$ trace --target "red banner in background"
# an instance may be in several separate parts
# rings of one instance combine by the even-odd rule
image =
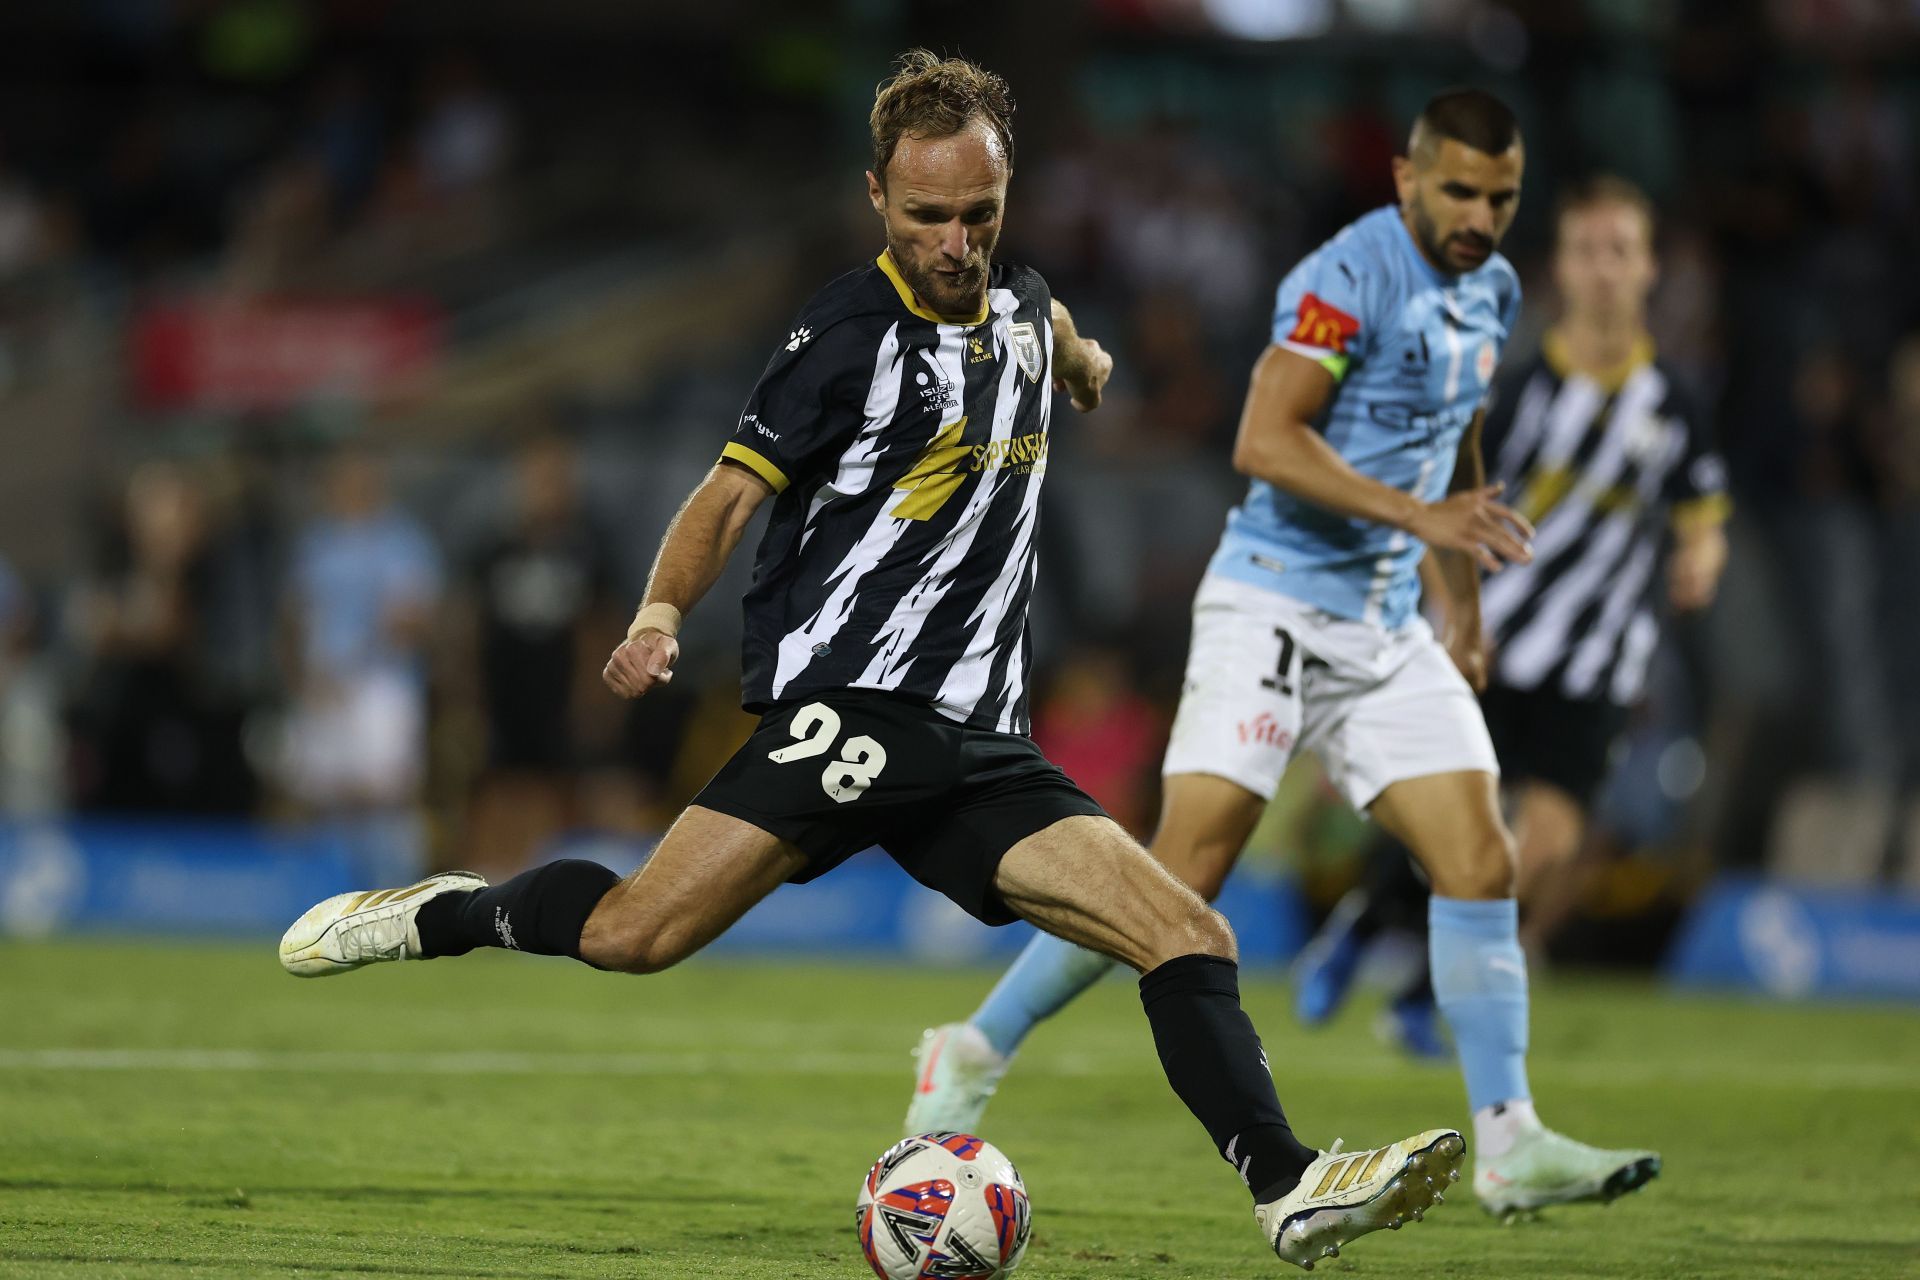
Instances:
[[[401,392],[438,365],[444,348],[444,315],[433,299],[407,297],[346,300],[307,300],[283,298],[197,299],[154,305],[136,317],[130,347],[134,396],[143,409],[158,410],[260,411],[280,409],[311,400],[375,400]]]

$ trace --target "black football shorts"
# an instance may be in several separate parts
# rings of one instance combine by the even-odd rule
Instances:
[[[854,688],[777,706],[765,714],[752,736],[693,800],[693,804],[733,816],[796,845],[810,860],[793,882],[812,880],[859,851],[879,846],[913,877],[990,925],[1016,919],[992,886],[1001,857],[1016,843],[1068,816],[1105,816],[1101,808],[1023,736],[966,727],[918,700]]]
[[[1626,724],[1626,709],[1606,700],[1571,699],[1550,691],[1517,689],[1494,683],[1481,695],[1481,705],[1506,784],[1535,780],[1558,786],[1583,807],[1589,807],[1609,771],[1612,751]]]

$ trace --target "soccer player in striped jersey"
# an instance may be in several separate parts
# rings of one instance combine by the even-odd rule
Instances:
[[[1553,268],[1563,308],[1534,359],[1503,378],[1487,421],[1487,453],[1519,510],[1538,525],[1534,559],[1488,580],[1481,596],[1485,625],[1493,640],[1491,667],[1471,668],[1506,781],[1519,855],[1520,896],[1535,913],[1560,897],[1628,710],[1638,700],[1659,634],[1656,604],[1663,560],[1667,607],[1678,613],[1708,606],[1727,558],[1725,470],[1702,416],[1675,372],[1656,357],[1646,324],[1646,303],[1656,277],[1653,208],[1633,184],[1609,175],[1578,184],[1559,202]],[[1383,839],[1374,850],[1366,884],[1344,900],[1298,965],[1297,1011],[1310,1023],[1329,1018],[1342,999],[1364,948],[1382,928],[1421,921],[1426,893],[1398,844]],[[1432,992],[1422,972],[1390,1002],[1385,1025],[1391,1036],[1417,1054],[1445,1051],[1432,1037]],[[1450,600],[1434,583],[1443,614]]]
[[[310,908],[282,938],[280,960],[296,976],[320,977],[379,961],[449,958],[483,946],[568,956],[600,969],[652,974],[692,955],[783,882],[809,880],[873,845],[988,924],[1021,918],[1139,969],[1141,998],[1169,1082],[1253,1194],[1256,1223],[1278,1257],[1307,1267],[1359,1235],[1420,1218],[1456,1174],[1465,1149],[1459,1132],[1437,1128],[1371,1151],[1318,1150],[1297,1140],[1281,1109],[1262,1046],[1239,1001],[1234,938],[1223,920],[1103,813],[1027,737],[1028,612],[1055,383],[1083,410],[1096,408],[1112,364],[1031,269],[993,261],[1013,165],[1012,104],[1005,82],[969,63],[916,50],[875,96],[868,194],[887,241],[877,259],[831,282],[807,304],[769,364],[714,469],[683,506],[659,547],[643,607],[603,672],[608,686],[634,698],[673,678],[681,619],[715,582],[757,508],[773,500],[745,607],[744,703],[764,715],[757,730],[672,826],[639,874],[624,880],[588,860],[559,860],[493,886],[467,872],[443,874],[403,889],[339,895]],[[964,1254],[924,1258],[930,1274],[980,1274],[988,1241],[973,1241]]]
[[[1393,170],[1400,203],[1363,216],[1298,264],[1279,287],[1271,344],[1254,369],[1233,460],[1252,481],[1199,588],[1184,690],[1164,765],[1164,807],[1151,852],[1199,893],[1216,894],[1298,747],[1313,748],[1348,801],[1411,848],[1432,880],[1430,953],[1439,1007],[1454,1033],[1475,1127],[1476,1195],[1494,1212],[1615,1196],[1646,1183],[1660,1168],[1655,1152],[1590,1148],[1543,1127],[1536,1114],[1526,1068],[1528,992],[1518,933],[1514,844],[1498,809],[1496,756],[1465,672],[1485,665],[1479,574],[1530,563],[1533,526],[1481,474],[1480,410],[1520,305],[1517,275],[1496,249],[1517,208],[1524,152],[1514,115],[1492,95],[1474,89],[1445,92],[1427,104]],[[929,1030],[907,1128],[975,1125],[1024,1035],[1104,973],[1108,960],[1046,937],[1034,941],[968,1022]],[[1444,646],[1417,612],[1420,560],[1431,554],[1452,604],[1453,632]]]

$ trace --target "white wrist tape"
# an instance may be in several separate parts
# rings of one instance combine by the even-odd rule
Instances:
[[[627,631],[627,640],[636,640],[643,630],[657,630],[669,636],[677,636],[682,620],[682,613],[672,605],[657,602],[643,606],[636,614]]]

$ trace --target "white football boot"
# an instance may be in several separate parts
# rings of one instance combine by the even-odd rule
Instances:
[[[1321,1257],[1337,1257],[1340,1247],[1358,1237],[1383,1228],[1398,1230],[1405,1222],[1421,1220],[1428,1209],[1444,1202],[1444,1191],[1459,1178],[1459,1166],[1464,1157],[1466,1143],[1458,1131],[1437,1128],[1372,1151],[1344,1152],[1339,1140],[1308,1167],[1298,1184],[1282,1198],[1255,1206],[1255,1217],[1276,1255],[1309,1271]]]
[[[323,977],[377,962],[420,958],[421,944],[414,925],[420,907],[444,893],[484,889],[489,883],[477,874],[460,871],[433,875],[405,888],[340,894],[320,902],[300,916],[284,934],[279,947],[279,960],[290,973],[302,977]]]
[[[997,1052],[979,1029],[965,1022],[948,1024],[927,1030],[913,1053],[917,1063],[915,1091],[906,1116],[905,1136],[942,1131],[976,1135],[985,1109],[1012,1059]]]
[[[1661,1156],[1651,1150],[1609,1150],[1589,1146],[1543,1127],[1520,1134],[1510,1149],[1497,1158],[1477,1158],[1473,1189],[1485,1211],[1507,1221],[1532,1215],[1536,1210],[1552,1205],[1595,1201],[1605,1203],[1647,1184],[1661,1172]]]

